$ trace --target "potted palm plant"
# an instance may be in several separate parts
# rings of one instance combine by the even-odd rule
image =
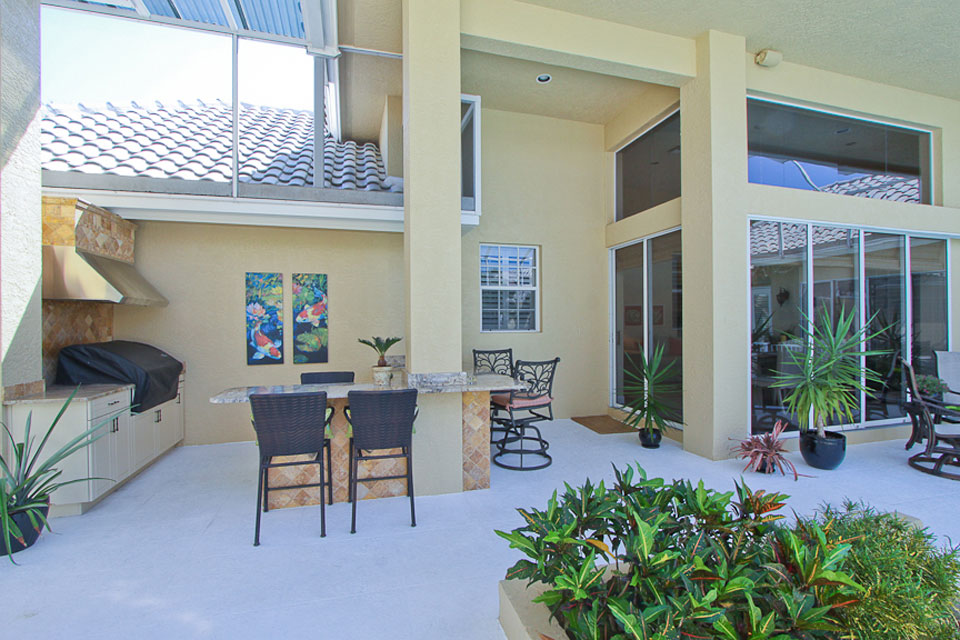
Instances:
[[[52,454],[42,458],[45,445],[75,395],[75,390],[66,401],[52,422],[42,434],[38,445],[35,436],[31,437],[32,413],[28,415],[24,429],[23,441],[18,442],[8,427],[3,425],[3,437],[8,445],[8,457],[0,456],[0,554],[7,555],[13,561],[12,555],[33,545],[44,527],[50,528],[47,519],[51,495],[60,487],[79,482],[85,482],[95,478],[83,478],[64,481],[58,480],[62,473],[56,466],[67,457],[85,448],[109,432],[103,429],[118,413],[111,414],[100,423],[79,434]]]
[[[800,430],[800,450],[806,463],[818,469],[831,470],[837,468],[845,457],[846,439],[843,434],[826,430],[827,421],[834,419],[853,421],[855,410],[859,409],[859,396],[861,391],[869,393],[867,385],[882,382],[881,377],[876,371],[862,364],[864,358],[882,355],[888,351],[866,349],[866,344],[887,329],[870,333],[869,329],[876,315],[858,329],[854,328],[855,312],[847,313],[842,307],[836,320],[832,322],[824,308],[820,321],[803,330],[801,350],[788,352],[791,370],[775,372],[773,387],[789,389],[785,402],[788,410],[797,416]]]
[[[374,381],[377,386],[388,386],[392,375],[392,367],[388,366],[385,357],[387,350],[402,339],[398,337],[383,338],[379,337],[373,337],[369,340],[365,339],[358,339],[359,342],[370,347],[378,353],[379,357],[377,365],[372,368]]]
[[[666,396],[679,391],[679,385],[668,381],[676,362],[663,363],[663,344],[656,346],[648,358],[642,352],[637,360],[626,354],[628,366],[624,366],[624,407],[629,413],[624,422],[639,431],[640,444],[646,448],[658,448],[662,439],[662,433],[668,426],[668,420],[673,421],[679,420],[679,416],[667,405]]]

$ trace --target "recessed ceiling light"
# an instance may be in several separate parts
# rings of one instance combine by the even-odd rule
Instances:
[[[540,84],[545,84],[549,83],[553,79],[551,75],[547,73],[542,73],[544,74],[539,74],[536,78],[536,82]]]

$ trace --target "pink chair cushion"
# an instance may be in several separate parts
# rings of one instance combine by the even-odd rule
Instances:
[[[490,396],[492,402],[507,409],[531,408],[549,405],[553,398],[549,396],[543,396],[535,398],[516,398],[512,404],[510,402],[510,394],[494,394]]]

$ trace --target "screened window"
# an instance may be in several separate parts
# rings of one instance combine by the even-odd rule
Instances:
[[[930,204],[930,134],[926,132],[748,98],[748,176],[751,183],[825,192],[868,198]]]
[[[616,153],[616,219],[620,220],[681,196],[680,137],[680,116],[679,110]]]
[[[539,331],[539,249],[533,246],[480,244],[481,330],[485,332],[508,331]]]

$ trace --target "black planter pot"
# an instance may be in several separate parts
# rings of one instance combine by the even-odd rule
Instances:
[[[19,512],[12,515],[12,519],[23,534],[24,541],[23,545],[17,540],[11,537],[9,553],[3,535],[0,535],[0,556],[16,553],[32,546],[38,539],[42,530],[34,529],[26,513]],[[49,505],[40,510],[45,519],[49,510]]]
[[[844,461],[846,449],[846,439],[843,434],[827,431],[824,438],[818,437],[817,432],[812,429],[800,435],[799,446],[804,461],[812,467],[824,470],[834,470]]]
[[[639,433],[639,437],[642,447],[652,449],[659,448],[662,437],[662,433],[657,430],[641,430]]]

